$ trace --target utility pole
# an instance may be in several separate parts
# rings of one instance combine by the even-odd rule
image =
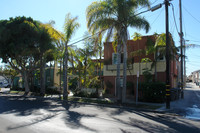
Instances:
[[[166,20],[166,109],[170,109],[170,58],[169,53],[170,55],[169,46],[170,48],[169,35],[169,22],[168,17],[169,19],[168,14],[168,12],[169,0],[165,0],[165,4]]]
[[[181,0],[179,0],[179,5],[180,19],[180,31],[179,36],[180,34],[180,40],[181,54],[181,98],[183,99],[184,98],[183,85],[183,39],[182,24],[182,9]]]
[[[183,75],[184,79],[183,82],[184,80],[184,87],[186,84],[186,60],[185,59],[186,53],[185,40],[184,43],[184,47],[183,45],[184,51],[182,52],[184,52],[183,56],[184,54],[184,77]],[[184,96],[184,95],[183,94],[183,96]]]

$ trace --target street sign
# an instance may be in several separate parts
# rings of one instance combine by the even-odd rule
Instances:
[[[137,71],[137,77],[139,77],[139,71]]]

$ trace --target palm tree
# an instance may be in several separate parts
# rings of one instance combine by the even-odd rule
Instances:
[[[127,49],[126,45],[128,37],[128,27],[134,27],[140,29],[145,29],[147,33],[148,31],[150,26],[146,19],[142,17],[136,15],[136,9],[140,6],[149,6],[149,0],[102,0],[104,1],[94,2],[88,7],[86,12],[87,16],[87,25],[90,31],[94,33],[97,31],[103,31],[107,30],[107,39],[108,39],[114,35],[117,40],[117,52],[117,62],[117,83],[116,87],[117,87],[118,100],[121,100],[120,87],[120,58],[121,46],[123,46],[124,55],[123,72],[123,95],[122,102],[125,102],[126,94],[126,83],[127,53]]]
[[[102,39],[102,34],[98,35],[93,36],[93,38],[92,38],[94,42],[94,50],[97,61],[96,66],[97,64],[97,74],[99,77],[100,78],[100,82],[101,86],[100,85],[101,89],[103,85],[102,86],[102,82],[101,75],[102,77],[101,73],[102,69],[102,64],[101,60],[103,55],[103,42],[102,41],[103,37]],[[98,75],[98,70],[100,70],[100,75]],[[99,56],[99,60],[98,62],[98,58]]]
[[[80,26],[78,22],[76,22],[78,18],[76,17],[73,18],[73,16],[72,18],[69,12],[66,16],[65,20],[64,29],[65,46],[64,56],[63,69],[63,99],[67,100],[68,98],[68,94],[67,81],[67,77],[68,61],[68,44],[73,35],[78,28]]]
[[[92,44],[89,42],[92,40],[86,40],[84,43],[84,48],[83,49],[79,49],[79,51],[82,57],[84,57],[83,60],[83,64],[84,68],[83,66],[84,74],[84,85],[83,83],[84,87],[86,87],[86,83],[87,81],[86,80],[87,70],[89,67],[91,63],[91,57],[95,56],[94,55],[94,52]]]

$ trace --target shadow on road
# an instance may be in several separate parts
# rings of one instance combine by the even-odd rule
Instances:
[[[113,116],[111,117],[115,120],[126,125],[128,125],[132,127],[136,127],[144,131],[151,133],[161,133],[166,132],[175,133],[179,133],[196,132],[200,132],[200,128],[197,127],[188,122],[187,122],[182,118],[178,118],[177,120],[177,116],[173,116],[172,114],[168,115],[167,114],[163,115],[164,114],[151,113],[143,111],[133,111],[133,110],[129,112],[131,112],[140,116],[144,118],[140,119],[132,117],[127,118],[130,120],[126,121],[122,120]],[[125,132],[122,130],[121,128],[121,132]],[[131,131],[134,132],[136,131]]]
[[[86,124],[80,120],[86,119],[90,119],[95,118],[103,120],[107,120],[104,118],[108,117],[110,122],[118,123],[121,125],[126,125],[129,127],[133,127],[138,128],[144,131],[152,133],[159,132],[171,132],[175,133],[192,132],[200,132],[200,128],[194,125],[198,125],[195,121],[191,122],[192,121],[188,120],[187,121],[180,117],[172,115],[166,114],[157,113],[148,111],[128,109],[113,107],[93,106],[92,104],[91,108],[95,108],[95,109],[105,113],[104,117],[100,116],[100,114],[93,114],[87,113],[87,110],[76,110],[80,107],[88,106],[80,103],[75,103],[57,100],[58,101],[48,99],[40,98],[28,98],[16,96],[12,97],[6,96],[0,96],[0,114],[13,114],[17,116],[32,116],[30,120],[18,124],[13,126],[8,127],[8,130],[13,130],[18,128],[27,127],[48,120],[53,120],[56,116],[60,115],[61,118],[66,126],[72,129],[84,129],[91,132],[98,132],[97,129],[92,128],[92,124]],[[116,127],[122,132],[128,132],[120,127]],[[125,113],[126,119],[119,117],[124,115]],[[190,124],[194,122],[196,124]]]
[[[88,118],[95,117],[95,115],[87,115],[73,111],[71,111],[71,109],[80,107],[81,106],[77,103],[66,103],[66,101],[62,101],[58,100],[55,102],[54,100],[50,100],[42,98],[28,98],[20,96],[1,96],[0,99],[0,114],[13,114],[17,116],[25,116],[25,118],[31,116],[30,120],[27,120],[30,122],[23,122],[13,126],[13,125],[7,128],[7,130],[14,130],[20,128],[27,127],[44,121],[53,119],[53,118],[62,113],[64,113],[63,120],[67,127],[74,129],[81,128],[83,128],[87,130],[95,132],[97,130],[88,127],[82,124],[81,124],[80,120],[83,118]],[[46,111],[39,111],[43,109]]]

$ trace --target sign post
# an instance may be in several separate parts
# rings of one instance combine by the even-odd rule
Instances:
[[[136,106],[138,102],[138,81],[139,75],[139,71],[137,71],[137,81],[136,94]]]

